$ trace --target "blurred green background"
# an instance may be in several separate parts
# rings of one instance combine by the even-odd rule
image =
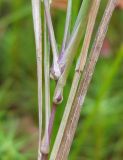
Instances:
[[[37,84],[36,67],[35,46],[33,28],[31,8],[31,0],[0,0],[0,160],[35,160],[37,155],[38,118],[37,103]],[[122,5],[118,6],[113,15],[109,28],[95,72],[91,83],[81,115],[78,127],[69,157],[70,160],[123,160],[123,14]],[[63,36],[65,17],[65,10],[62,4],[62,0],[59,0],[57,4],[52,9],[53,20],[58,47],[60,51]],[[54,140],[68,95],[74,71],[74,65],[73,65],[64,94],[64,101],[58,109],[53,130],[52,141],[52,145]],[[81,0],[73,1],[72,22],[73,26],[81,1]],[[106,4],[106,0],[102,0],[94,35],[95,34]],[[51,99],[53,95],[54,83],[52,80],[51,85]]]

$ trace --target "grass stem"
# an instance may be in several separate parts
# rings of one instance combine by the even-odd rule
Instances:
[[[44,71],[45,83],[44,81],[45,85],[45,131],[44,136],[42,142],[41,150],[43,154],[48,154],[49,152],[49,139],[48,130],[50,115],[50,111],[51,113],[50,108],[50,75],[49,77],[50,73],[50,44],[48,35],[47,30],[46,22],[44,18]]]
[[[41,22],[41,14],[40,16],[41,10],[41,5],[40,0],[32,0],[32,11],[33,17],[34,29],[35,37],[36,49],[37,65],[37,69],[38,85],[38,100],[39,116],[39,145],[38,156],[38,160],[41,160],[41,144],[42,128],[42,31],[41,27],[42,29]]]
[[[63,55],[66,47],[69,40],[70,30],[71,19],[72,7],[72,0],[68,0],[67,12],[66,17],[65,28],[64,32],[64,36],[62,46],[61,53],[59,57],[59,61],[61,58],[61,57],[65,56]]]
[[[50,11],[50,7],[49,2],[48,0],[44,0],[44,5],[46,20],[49,33],[49,36],[52,48],[53,56],[53,65],[51,71],[51,77],[55,79],[58,79],[60,77],[61,73],[60,68],[58,62],[58,52],[55,36],[53,27]]]

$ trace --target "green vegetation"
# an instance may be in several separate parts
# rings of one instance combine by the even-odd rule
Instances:
[[[35,47],[31,7],[31,1],[19,0],[12,0],[10,1],[0,0],[0,160],[34,160],[37,155],[37,142],[38,124],[37,83],[36,66]],[[123,11],[119,9],[116,9],[110,24],[106,40],[106,46],[104,46],[93,77],[84,105],[76,134],[69,158],[71,160],[101,160],[105,159],[118,160],[123,160],[123,115],[123,52]],[[53,144],[59,125],[62,115],[66,103],[71,84],[76,63],[74,61],[64,92],[64,101],[58,108],[58,114],[56,114],[55,123],[54,125],[51,144]],[[65,18],[65,11],[52,9],[53,17],[53,21],[55,28],[55,35],[58,42],[58,49],[60,49],[62,44],[61,44],[63,37]],[[73,1],[74,4],[72,10],[72,27],[73,25],[80,5],[80,1]],[[96,25],[98,24],[105,6],[105,1],[102,1],[98,18]],[[51,97],[53,99],[54,83],[52,80],[51,87]]]

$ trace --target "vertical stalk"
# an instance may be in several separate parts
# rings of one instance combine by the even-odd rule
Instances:
[[[75,74],[74,75],[74,76],[71,88],[67,103],[65,109],[60,126],[57,134],[56,138],[51,155],[52,158],[53,156],[55,160],[56,157],[56,153],[58,152],[59,147],[61,143],[62,138],[65,128],[69,115],[72,105],[72,104],[74,100],[78,85],[80,78],[82,70],[83,72],[84,64],[85,64],[88,51],[92,35],[98,11],[100,3],[101,0],[94,0],[92,3],[91,9],[90,10],[88,22],[85,36],[81,52],[80,59],[79,57],[78,61]]]
[[[37,70],[38,86],[38,101],[39,117],[39,143],[38,156],[38,160],[41,160],[41,144],[42,128],[42,31],[41,27],[42,29],[41,22],[41,14],[40,16],[41,10],[40,12],[41,8],[41,5],[40,0],[32,0],[32,11],[33,17],[34,29],[35,37],[36,49],[37,65]]]
[[[49,152],[49,139],[48,130],[50,115],[50,75],[49,77],[50,73],[50,45],[49,38],[48,36],[46,22],[44,17],[44,77],[45,83],[44,81],[45,85],[45,131],[44,136],[42,142],[41,150],[43,154],[48,154]]]
[[[53,55],[53,65],[51,70],[51,74],[52,78],[57,79],[60,77],[61,73],[60,68],[58,62],[58,51],[56,42],[55,37],[54,31],[52,23],[52,21],[50,13],[50,7],[49,2],[48,0],[44,0],[44,3],[45,15],[48,29],[50,41],[51,43]]]
[[[86,22],[88,16],[87,12],[88,14],[89,7],[91,3],[91,0],[83,0],[83,1],[80,8],[77,18],[76,22],[73,29],[72,34],[71,34],[69,42],[63,54],[65,55],[61,57],[59,61],[60,67],[63,68],[72,56],[75,56],[76,50],[76,49],[78,46],[82,37],[84,32],[84,28],[86,24],[85,22]]]
[[[65,25],[64,36],[62,46],[61,53],[59,58],[60,60],[62,56],[65,56],[63,55],[67,44],[69,39],[70,29],[71,20],[72,6],[72,0],[68,0],[67,10],[66,19]]]
[[[68,156],[69,152],[77,126],[80,115],[82,105],[83,105],[86,94],[91,80],[93,75],[95,66],[97,61],[99,57],[100,52],[102,47],[103,42],[107,32],[108,26],[109,23],[113,12],[115,8],[118,1],[119,0],[109,0],[103,17],[97,33],[96,36],[92,50],[90,56],[89,61],[84,71],[83,77],[81,81],[80,82],[79,88],[78,88],[74,102],[69,116],[65,130],[59,150],[56,157],[57,160],[66,160]]]

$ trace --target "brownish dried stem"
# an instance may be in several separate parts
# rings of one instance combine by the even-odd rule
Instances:
[[[80,84],[78,90],[76,94],[76,97],[73,104],[68,120],[65,130],[62,140],[59,150],[57,154],[56,160],[67,160],[67,159],[70,149],[73,139],[77,126],[80,115],[81,109],[84,102],[85,97],[91,80],[93,75],[95,66],[97,61],[99,57],[103,42],[106,35],[107,30],[109,22],[111,18],[113,12],[116,6],[118,0],[109,0],[108,4],[107,6],[103,17],[96,36],[93,47],[90,54],[89,61],[85,68],[82,80],[81,79]],[[49,159],[52,160],[54,159]]]

